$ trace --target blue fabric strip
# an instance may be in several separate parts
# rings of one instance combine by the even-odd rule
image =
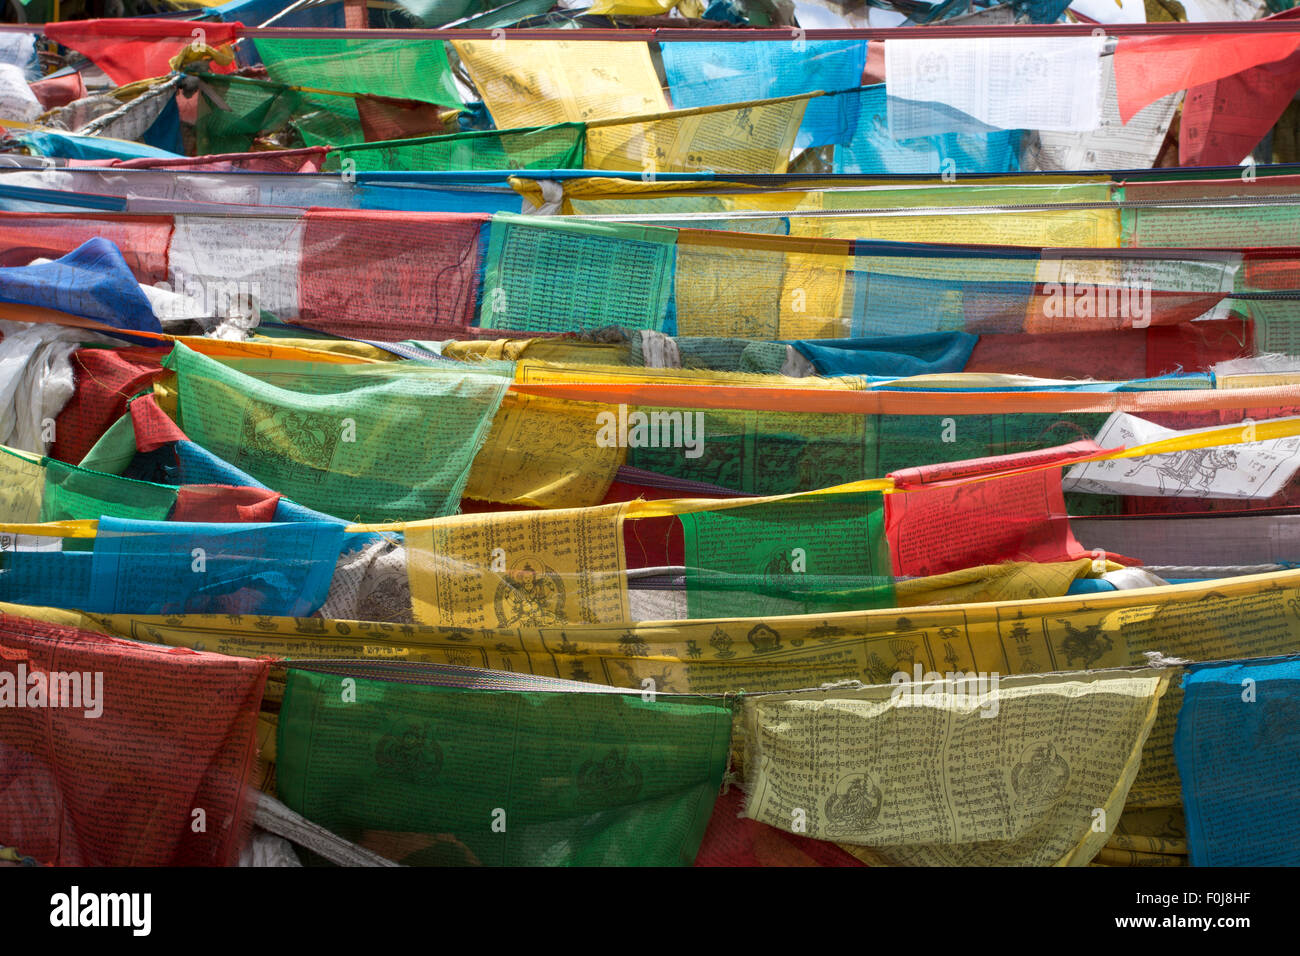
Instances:
[[[837,41],[801,41],[796,38],[788,42],[733,43],[719,42],[664,43],[660,46],[674,109],[712,106],[822,91],[828,93],[859,88],[866,65],[867,43],[861,40]],[[858,98],[816,97],[809,102],[795,140],[796,147],[805,148],[849,142],[857,126]]]
[[[913,335],[888,336],[848,339],[795,341],[790,344],[815,366],[820,374],[830,376],[857,375],[906,377],[916,375],[959,372],[964,368],[978,340],[978,336],[964,332],[941,332]]]
[[[1184,695],[1173,745],[1181,782],[1191,864],[1195,866],[1276,866],[1300,864],[1300,660],[1290,657],[1235,663],[1191,665],[1183,681]]]
[[[345,529],[337,523],[317,522],[251,524],[200,524],[127,520],[101,517],[94,546],[89,610],[101,613],[173,614],[190,613],[250,614],[305,617],[323,605],[341,549]]]
[[[44,307],[96,320],[119,329],[160,333],[162,329],[149,302],[117,247],[108,240],[97,237],[87,241],[66,255],[50,262],[10,268],[0,268],[0,301]]]

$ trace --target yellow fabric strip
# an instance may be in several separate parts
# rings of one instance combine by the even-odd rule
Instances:
[[[919,682],[852,690],[832,690],[748,697],[743,702],[746,817],[817,839],[836,841],[869,863],[911,865],[1086,865],[1104,845],[1119,816],[1168,682],[1167,673],[1118,672],[1064,674],[986,682],[955,700],[939,698],[932,683]]]
[[[545,126],[565,122],[591,122],[602,118],[664,112],[669,107],[645,42],[601,41],[590,42],[506,39],[495,40],[455,40],[450,43],[466,67],[499,129]]]
[[[794,141],[810,95],[801,95],[717,106],[663,112],[640,116],[587,121],[585,165],[594,169],[642,171],[646,173],[712,170],[751,174],[780,173],[787,169]]]

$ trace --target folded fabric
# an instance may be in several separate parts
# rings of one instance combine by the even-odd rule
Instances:
[[[852,375],[905,377],[917,375],[958,372],[962,371],[979,339],[977,335],[964,332],[938,332],[911,335],[791,342],[792,346],[816,366],[818,373],[829,376]]]
[[[74,393],[74,377],[70,358],[76,347],[74,330],[52,325],[0,322],[0,331],[5,336],[0,343],[0,444],[43,455],[53,435],[56,418]]]
[[[0,301],[42,307],[93,319],[115,328],[160,333],[162,329],[147,298],[118,248],[110,240],[93,237],[59,259],[10,268],[0,268]]]

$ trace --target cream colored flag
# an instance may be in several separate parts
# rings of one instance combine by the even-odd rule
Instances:
[[[871,864],[942,865],[1085,865],[1101,850],[1117,822],[1168,679],[1162,672],[1116,671],[999,679],[994,674],[969,672],[946,681],[919,673],[904,682],[855,690],[834,690],[749,697],[743,704],[746,816],[782,829],[840,843]]]

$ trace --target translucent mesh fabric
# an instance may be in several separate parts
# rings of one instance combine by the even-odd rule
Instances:
[[[808,98],[800,97],[775,100],[762,100],[738,106],[710,107],[683,114],[671,112],[632,120],[602,120],[587,124],[586,165],[588,169],[627,170],[655,173],[709,170],[719,173],[785,173]]]
[[[0,616],[0,656],[9,675],[24,667],[28,684],[37,673],[71,705],[0,708],[0,842],[17,848],[41,862],[58,866],[172,866],[233,865],[251,826],[248,786],[254,769],[257,715],[267,672],[267,662],[202,652],[178,654],[164,648],[14,616]],[[203,808],[207,826],[194,828],[194,809]],[[80,689],[80,701],[62,696]]]
[[[1244,176],[1197,182],[1127,182],[1123,188],[1123,199],[1136,204],[1122,212],[1124,246],[1193,246],[1219,248],[1295,246],[1297,208],[1287,204],[1287,196],[1295,194],[1296,176],[1268,176],[1266,166],[1260,166],[1260,177],[1253,179]],[[1203,200],[1205,206],[1160,206],[1161,200]]]
[[[859,87],[866,64],[867,42],[855,41],[752,42],[746,43],[665,42],[659,46],[674,108],[679,109],[735,103],[819,91],[831,93]],[[848,141],[857,122],[858,99],[822,97],[809,102],[794,145],[800,149]]]
[[[889,547],[885,540],[882,496],[875,493],[792,500],[731,509],[682,515],[688,608],[690,618],[760,617],[780,613],[816,613],[838,609],[893,606],[893,582],[889,567]],[[785,602],[794,602],[796,610],[785,611]]]
[[[30,523],[39,521],[44,498],[45,472],[41,459],[0,446],[0,523]]]
[[[785,253],[778,249],[760,249],[685,241],[687,236],[679,232],[674,286],[678,334],[684,336],[731,335],[757,339],[774,339],[782,337],[783,302],[781,296],[785,267]]]
[[[302,324],[334,334],[390,341],[461,335],[474,318],[479,274],[479,237],[486,217],[430,214],[372,213],[314,210],[306,214],[298,281],[299,309]]]
[[[125,412],[128,399],[151,385],[165,374],[160,363],[166,352],[161,349],[124,349],[82,348],[73,353],[72,360],[76,390],[55,420],[55,440],[49,450],[50,457],[74,464],[79,463],[103,433]]]
[[[500,215],[493,217],[484,267],[479,324],[485,328],[559,332],[584,330],[613,324],[637,328],[663,329],[667,319],[673,266],[675,231],[650,227],[582,223],[551,219]]]
[[[1250,280],[1238,254],[1182,251],[1161,257],[1146,253],[992,247],[979,251],[948,246],[802,239],[683,229],[678,232],[674,300],[677,332],[683,335],[729,334],[748,338],[835,338],[959,331],[993,333],[1094,331],[1184,323],[1200,318],[1225,318],[1230,309],[1246,310],[1249,306],[1230,297],[1251,294],[1250,281],[1293,288],[1298,279],[1290,252],[1261,253]]]
[[[278,784],[281,799],[315,823],[406,865],[689,865],[694,861],[719,789],[729,750],[732,714],[725,701],[710,698],[590,692],[575,684],[564,690],[530,690],[529,678],[489,674],[486,686],[436,686],[416,668],[398,671],[342,665],[338,669],[291,667],[279,719]],[[356,702],[342,703],[341,680],[348,675],[356,681]],[[543,680],[543,688],[567,683]]]
[[[875,422],[871,417],[797,412],[681,409],[682,414],[693,416],[702,441],[700,456],[687,458],[683,448],[632,447],[627,450],[627,465],[663,474],[707,483],[751,494],[778,494],[829,486],[879,475],[875,439]],[[657,410],[645,406],[637,410],[650,414]]]
[[[227,153],[211,155],[198,155],[181,160],[173,160],[145,158],[125,161],[115,164],[116,168],[165,169],[183,171],[220,172],[238,170],[254,172],[311,172],[320,168],[325,154],[323,147]]]
[[[725,213],[734,207],[727,197],[689,194],[681,195],[665,194],[654,199],[653,203],[646,206],[634,196],[614,198],[567,198],[565,208],[568,214],[579,216],[612,215],[648,213],[663,216],[648,224],[667,226],[689,225],[704,229],[777,235],[788,235],[788,222],[781,217],[749,218],[726,218]],[[777,194],[771,197],[770,208],[783,210],[797,204],[797,200]],[[712,213],[718,216],[695,223],[680,222],[675,215],[679,214]]]
[[[1037,265],[1035,261],[1006,259],[966,262],[902,262],[881,257],[857,256],[850,279],[853,298],[852,336],[914,334],[938,331],[1018,331],[1024,326],[1026,310],[1035,288]],[[973,274],[970,280],[948,279],[947,275]]]
[[[696,867],[824,866],[857,867],[866,865],[834,844],[795,834],[741,816],[746,795],[738,788],[732,787],[719,797],[695,862]]]
[[[308,309],[314,324],[339,333],[384,340],[460,335],[473,328],[562,333],[613,325],[694,336],[725,334],[752,339],[804,339],[959,331],[1008,334],[1101,331],[1241,316],[1285,314],[1285,301],[1300,300],[1300,267],[1292,248],[1231,251],[1077,250],[1032,245],[967,247],[732,232],[499,214],[490,221],[480,280],[476,275],[482,218],[464,214],[315,211],[299,218],[178,215],[169,251],[172,285],[232,283],[254,289],[259,305],[290,321]],[[802,231],[855,233],[855,227],[836,218],[796,221]],[[258,255],[233,258],[221,246],[233,232]],[[416,245],[436,257],[414,269]],[[364,241],[342,240],[344,228]],[[478,324],[470,323],[472,295]]]
[[[463,369],[418,365],[323,365],[283,361],[241,361],[222,364],[179,345],[168,361],[178,374],[180,423],[190,439],[300,504],[349,520],[372,521],[416,520],[455,512],[470,469],[509,380]]]
[[[1300,676],[1295,659],[1278,659],[1239,664],[1218,664],[1191,668],[1184,680],[1174,751],[1181,780],[1191,864],[1195,866],[1279,866],[1300,863],[1295,831],[1298,792],[1294,756],[1296,741],[1295,713],[1300,703]],[[1255,836],[1263,820],[1273,821],[1269,838],[1262,840]],[[1249,706],[1243,705],[1246,686],[1254,692]]]
[[[309,133],[315,142],[330,143],[361,142],[364,135],[353,98],[345,95],[307,94],[288,86],[249,78],[206,76],[200,89],[198,113],[195,125],[196,147],[199,154],[246,152],[259,137],[279,132],[292,123],[307,140]]]
[[[1015,373],[1050,378],[1094,378],[1115,381],[1210,369],[1216,363],[1255,354],[1254,323],[1237,318],[1138,329],[1102,330],[1084,332],[981,335],[964,369],[970,372]]]
[[[192,28],[181,22],[166,19],[120,20],[107,18],[50,24],[49,39],[84,53],[117,84],[126,84],[136,80],[167,76],[171,70],[169,61],[193,42]],[[204,42],[216,48],[237,38],[241,26],[237,23],[207,22],[204,26]],[[231,64],[222,65],[213,63],[213,69],[223,72],[234,68]]]
[[[52,539],[64,549],[4,552],[0,583],[0,600],[21,604],[70,607],[93,613],[132,613],[155,614],[215,613],[308,616],[324,602],[343,538],[343,527],[334,523],[226,524],[190,524],[102,517],[92,543],[93,551],[68,549],[82,546],[84,539]]]
[[[345,160],[351,160],[356,171],[408,171],[550,169],[582,168],[585,134],[583,124],[560,124],[555,126],[524,130],[484,131],[368,143],[339,148],[329,154],[326,169],[340,170]]]
[[[6,488],[0,495],[0,523],[34,523],[39,521],[96,520],[106,516],[138,520],[190,522],[274,522],[282,496],[264,488],[223,484],[196,484],[172,486],[71,466],[50,458],[35,462],[0,447],[0,479]],[[299,519],[316,517],[304,513]]]
[[[92,238],[58,259],[0,271],[0,302],[53,310],[84,318],[119,329],[159,333],[161,329],[152,307],[116,246],[102,238]]]
[[[1280,353],[1290,355],[1300,355],[1300,300],[1279,300],[1255,300],[1247,304],[1253,318],[1258,352],[1263,353]]]
[[[1122,213],[1123,245],[1138,247],[1201,247],[1224,248],[1261,247],[1290,247],[1295,245],[1300,223],[1300,208],[1289,205],[1242,205],[1204,208],[1167,206],[1125,208]]]
[[[0,266],[23,266],[38,258],[56,259],[70,252],[91,238],[101,237],[107,239],[119,249],[135,277],[142,283],[151,284],[167,279],[168,242],[172,225],[170,217],[103,214],[84,214],[72,215],[56,213],[37,214],[0,212]]]
[[[979,135],[952,133],[897,141],[889,135],[884,83],[837,97],[854,101],[851,133],[834,148],[833,172],[843,174],[957,174],[1011,172],[1020,169],[1019,154],[1023,130],[998,131]]]
[[[352,93],[364,93],[418,100],[459,108],[461,104],[452,76],[444,43],[439,40],[415,42],[401,39],[377,38],[336,38],[270,39],[258,38],[256,47],[272,79],[284,84]]]
[[[176,501],[176,488],[135,481],[82,469],[52,460],[45,462],[45,487],[40,521],[54,521],[84,519],[98,519],[105,516],[152,521],[164,520],[169,516]]]

